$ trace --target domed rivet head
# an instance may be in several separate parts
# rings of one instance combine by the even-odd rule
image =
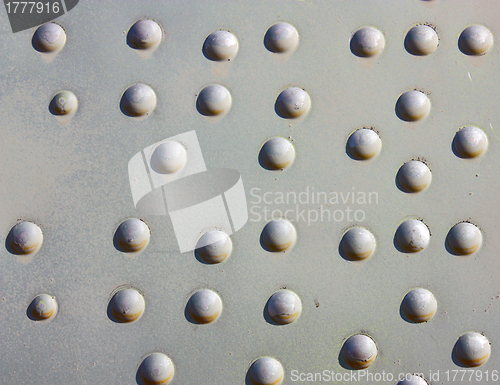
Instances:
[[[162,32],[161,28],[157,23],[152,20],[147,19],[143,19],[136,22],[129,30],[127,36],[127,43],[131,48],[139,50],[144,50],[148,49],[155,48],[160,44],[162,37]]]
[[[434,315],[437,309],[437,302],[433,294],[428,290],[421,288],[416,288],[407,293],[402,302],[402,309],[407,317],[412,321],[418,323],[429,321]]]
[[[143,360],[138,370],[139,377],[143,383],[142,385],[166,385],[170,383],[174,376],[174,365],[169,357],[162,353],[152,353]]]
[[[280,290],[273,294],[268,301],[267,310],[269,315],[276,323],[284,325],[285,324],[289,324],[295,321],[300,316],[302,309],[302,304],[300,298],[293,292],[289,290]]]
[[[366,128],[362,128],[357,130],[351,134],[348,140],[347,145],[348,154],[355,160],[365,160],[370,159],[376,157],[380,153],[382,145],[379,135],[375,131],[371,129]]]
[[[205,289],[198,291],[192,295],[188,302],[186,310],[192,322],[200,324],[208,324],[217,320],[222,312],[222,300],[218,294],[211,290]]]
[[[354,369],[365,369],[372,365],[377,356],[377,348],[374,341],[366,335],[358,334],[350,337],[346,340],[342,348],[343,356],[346,363]]]
[[[357,261],[367,259],[374,253],[376,246],[375,238],[371,232],[364,228],[360,227],[353,227],[344,234],[340,243],[341,252],[346,259],[355,260]]]
[[[295,87],[289,87],[280,93],[277,99],[276,103],[276,107],[277,111],[282,118],[297,118],[308,113],[311,107],[311,101],[309,96],[307,92],[301,88]]]
[[[491,351],[491,347],[487,338],[481,334],[476,332],[469,332],[462,335],[455,344],[455,354],[457,359],[464,365],[468,367],[476,367],[481,365],[488,361]]]
[[[130,323],[139,320],[143,315],[145,308],[145,302],[143,297],[137,290],[129,288],[119,290],[119,291],[114,294],[108,306],[111,317],[113,321],[121,323]]]
[[[216,84],[212,84],[204,88],[200,93],[197,99],[197,108],[199,112],[203,115],[208,116],[215,116],[224,114],[228,112],[232,104],[232,100],[231,96],[229,92],[226,88],[221,85]]]
[[[284,138],[278,137],[268,140],[260,150],[259,157],[260,164],[265,168],[269,170],[282,170],[290,166],[295,161],[295,149],[291,142]]]
[[[41,53],[54,53],[60,51],[64,46],[66,42],[66,34],[62,27],[56,23],[50,22],[39,27],[35,32],[32,39],[32,44],[35,50]]]
[[[356,31],[352,36],[350,42],[350,46],[351,52],[355,55],[359,57],[371,57],[380,54],[384,50],[385,46],[385,39],[381,31],[373,27],[363,27]]]
[[[431,184],[432,178],[432,174],[428,166],[422,161],[413,160],[404,164],[398,171],[396,178],[399,189],[404,192],[409,193],[415,193],[423,191]]]
[[[34,255],[41,248],[43,241],[43,235],[40,228],[36,224],[29,222],[20,222],[11,229],[7,237],[7,246],[9,251],[14,254],[21,255]]]
[[[216,61],[229,61],[233,59],[236,55],[238,51],[239,46],[237,38],[231,33],[227,31],[223,30],[219,30],[212,33],[207,37],[204,43],[203,50],[205,55],[209,60]]]
[[[215,264],[222,262],[231,255],[233,248],[232,242],[229,236],[225,233],[221,231],[216,230],[214,231],[209,231],[202,236],[198,242],[196,252],[206,263]]]
[[[422,377],[410,374],[405,375],[397,384],[398,385],[428,385],[427,381],[423,378]]]
[[[404,93],[400,96],[397,102],[396,107],[398,117],[404,121],[411,122],[421,120],[427,117],[430,112],[431,108],[431,104],[429,99],[423,92],[415,90],[411,90]]]
[[[489,29],[484,26],[480,25],[473,25],[464,29],[460,35],[458,44],[459,44],[460,51],[466,55],[473,55],[477,56],[486,54],[490,51],[494,43],[494,39],[492,34]]]
[[[156,147],[151,157],[151,166],[154,171],[160,174],[172,174],[183,169],[187,161],[187,153],[185,148],[180,143],[172,141],[168,141],[162,143]]]
[[[265,45],[268,50],[274,53],[291,53],[297,49],[299,41],[299,36],[297,30],[291,25],[287,23],[277,23],[269,28],[266,33],[264,40]]]
[[[284,376],[284,372],[283,367],[279,361],[273,358],[269,357],[261,357],[253,362],[248,371],[247,376],[251,385],[281,385],[283,381]]]
[[[78,100],[74,93],[70,91],[61,91],[54,96],[51,101],[49,107],[50,112],[54,115],[74,115],[78,107]]]
[[[478,227],[471,223],[466,222],[462,222],[453,226],[448,233],[446,241],[446,244],[448,251],[455,255],[469,255],[479,250],[482,244],[482,234]]]
[[[29,306],[28,311],[31,319],[37,321],[46,321],[51,320],[57,315],[58,309],[58,305],[56,299],[52,296],[48,294],[41,294],[35,297]]]
[[[284,219],[276,219],[278,220],[273,220],[266,224],[261,235],[261,245],[266,251],[273,252],[283,252],[291,249],[297,241],[297,233],[295,227],[288,221]]]
[[[468,126],[460,129],[455,135],[453,142],[453,150],[456,155],[461,158],[471,158],[478,157],[486,151],[488,147],[488,139],[484,131],[477,127],[473,126]]]
[[[121,101],[121,109],[124,114],[131,117],[143,117],[152,113],[156,106],[157,99],[155,93],[152,88],[144,84],[139,83],[132,86],[127,89],[122,96]]]
[[[412,253],[422,251],[428,246],[430,239],[430,233],[429,229],[422,221],[414,219],[409,219],[400,224],[395,235],[395,242],[399,251],[405,253]]]
[[[116,230],[114,240],[115,247],[120,251],[130,253],[137,253],[145,249],[150,240],[150,231],[147,225],[141,220],[134,218],[130,218],[121,223]]]
[[[431,27],[427,25],[417,25],[410,29],[405,38],[404,44],[406,49],[410,54],[418,56],[423,56],[428,55],[432,53],[436,50],[439,43],[438,35],[435,30]]]

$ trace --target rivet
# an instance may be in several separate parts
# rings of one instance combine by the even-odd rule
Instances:
[[[476,367],[485,363],[489,358],[491,351],[490,343],[486,337],[479,333],[475,332],[469,332],[460,336],[455,346],[455,354],[459,361],[464,365],[468,367]]]
[[[421,120],[427,117],[430,112],[431,108],[431,104],[429,99],[423,92],[415,90],[411,90],[403,93],[397,100],[396,108],[398,117],[404,121],[408,121],[408,122]]]
[[[7,237],[7,247],[11,253],[19,255],[34,255],[41,248],[43,241],[43,235],[40,228],[36,224],[29,222],[21,222],[12,227]]]
[[[52,99],[50,103],[49,108],[50,112],[54,115],[74,115],[78,107],[78,100],[74,93],[70,91],[61,91],[56,94]]]
[[[484,131],[477,127],[473,126],[467,126],[460,129],[455,135],[453,142],[453,149],[455,154],[461,158],[471,158],[478,157],[486,151],[488,147],[488,139]]]
[[[155,21],[147,19],[136,21],[129,30],[127,36],[127,42],[130,47],[134,49],[143,50],[154,48],[160,44],[162,37],[162,32],[161,28]]]
[[[428,385],[427,381],[423,378],[422,377],[410,374],[406,374],[403,379],[402,379],[396,384],[399,385]]]
[[[462,222],[453,226],[448,233],[446,241],[447,247],[450,252],[455,255],[469,255],[479,250],[482,244],[482,234],[478,227],[471,223],[466,222]]]
[[[362,334],[358,334],[350,337],[346,340],[342,348],[343,357],[347,364],[354,369],[365,369],[372,365],[377,356],[377,348],[374,341],[368,336]]]
[[[223,261],[231,255],[233,248],[232,242],[229,236],[221,231],[216,230],[205,233],[198,242],[196,252],[205,262],[213,264],[219,263]]]
[[[277,23],[270,27],[267,31],[264,40],[265,45],[268,50],[274,53],[290,53],[296,50],[299,42],[299,36],[297,30],[291,25],[287,23]]]
[[[280,137],[275,137],[267,141],[260,150],[259,157],[260,162],[263,167],[269,170],[281,170],[290,166],[295,161],[295,149],[291,142],[284,138]]]
[[[464,29],[460,35],[458,44],[461,52],[467,55],[473,55],[477,56],[486,54],[490,51],[494,43],[494,39],[492,34],[489,29],[484,26],[480,25],[473,25]]]
[[[273,252],[283,252],[292,248],[296,242],[297,238],[297,233],[295,227],[288,221],[284,219],[276,219],[278,220],[273,220],[266,224],[261,235],[261,244],[266,251]]]
[[[160,174],[172,174],[183,169],[187,161],[187,153],[185,148],[180,143],[173,141],[166,141],[157,146],[151,157],[151,166],[154,171]]]
[[[35,49],[39,52],[44,53],[52,53],[60,51],[64,46],[66,42],[66,34],[62,27],[55,23],[51,22],[46,24],[41,25],[35,32],[32,39],[32,44]]]
[[[140,83],[131,86],[123,93],[121,100],[121,109],[124,114],[131,117],[143,117],[152,113],[156,106],[157,99],[155,93],[152,88],[144,84]]]
[[[357,130],[351,134],[348,140],[347,145],[348,153],[353,159],[358,160],[365,160],[370,159],[376,157],[380,153],[382,145],[379,135],[375,131],[371,129],[366,128],[362,128]]]
[[[276,107],[277,111],[281,117],[286,118],[297,118],[305,114],[310,110],[311,106],[311,101],[309,96],[307,92],[301,88],[295,87],[289,87],[280,93],[277,99],[276,103]]]
[[[208,324],[217,320],[222,312],[222,301],[219,295],[212,290],[202,289],[193,294],[189,300],[186,309],[189,316],[194,323],[203,324]]]
[[[46,321],[51,320],[57,315],[58,311],[58,305],[56,299],[52,296],[48,294],[40,294],[32,300],[28,310],[32,319],[38,321]]]
[[[404,164],[398,171],[396,178],[398,187],[404,192],[409,193],[415,193],[423,191],[429,186],[432,180],[432,174],[428,166],[422,161],[413,160]]]
[[[254,361],[250,367],[248,371],[248,379],[252,385],[281,385],[283,381],[284,376],[284,372],[283,367],[279,361],[271,357],[261,357]]]
[[[197,99],[197,108],[199,112],[203,115],[208,116],[215,116],[227,113],[231,107],[232,103],[232,99],[230,93],[224,86],[216,84],[212,84],[205,87],[200,93]]]
[[[353,227],[346,232],[343,236],[340,244],[342,253],[349,259],[354,260],[363,260],[369,258],[375,250],[376,246],[376,240],[372,233],[366,229],[361,227]]]
[[[137,290],[130,288],[126,288],[120,290],[114,294],[109,304],[110,313],[114,321],[122,323],[131,323],[140,319],[144,313],[145,307],[145,302],[143,297]]]
[[[414,219],[409,219],[400,224],[395,235],[395,241],[400,251],[404,253],[412,253],[422,251],[428,246],[430,239],[430,233],[428,228],[422,221]]]
[[[143,360],[138,370],[139,377],[143,381],[144,385],[165,385],[169,384],[174,376],[174,365],[169,357],[162,353],[152,353]]]
[[[134,218],[130,218],[121,223],[116,230],[114,237],[114,243],[116,248],[120,251],[130,253],[135,253],[144,250],[150,241],[150,231],[147,225],[141,220]]]
[[[434,52],[437,48],[439,41],[438,36],[435,30],[431,27],[427,25],[417,25],[410,29],[405,38],[405,47],[408,52],[413,55],[420,56],[428,55]]]
[[[350,43],[351,52],[355,55],[359,57],[371,57],[375,55],[379,54],[384,50],[385,46],[385,39],[381,31],[373,27],[364,27],[359,29],[353,34],[351,38]]]
[[[203,50],[205,55],[209,60],[216,61],[229,61],[233,59],[236,55],[238,51],[239,46],[237,38],[233,34],[228,31],[223,30],[219,30],[212,33],[207,37],[204,43]]]
[[[416,288],[407,293],[403,300],[402,309],[407,317],[414,322],[420,323],[429,321],[435,314],[437,309],[437,302],[433,294],[428,290],[421,288]]]
[[[268,301],[267,308],[269,316],[278,324],[289,324],[295,321],[300,316],[302,309],[302,304],[300,298],[293,292],[289,290],[279,290],[271,296]]]

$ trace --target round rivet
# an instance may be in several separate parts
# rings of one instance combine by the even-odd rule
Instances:
[[[380,153],[382,145],[379,135],[375,131],[367,128],[357,129],[354,133],[352,133],[348,140],[347,145],[348,152],[351,157],[357,160],[366,160],[375,157]]]
[[[395,240],[398,247],[401,252],[412,253],[422,251],[428,246],[430,239],[430,233],[428,228],[422,221],[414,219],[409,219],[400,224],[395,235]]]
[[[50,112],[55,115],[67,115],[74,114],[78,107],[78,100],[74,93],[70,91],[61,91],[54,96],[51,101],[49,107]]]
[[[132,86],[127,89],[122,96],[121,103],[122,110],[127,116],[138,117],[148,115],[155,109],[157,100],[156,95],[152,88],[144,84],[139,83]]]
[[[269,316],[278,324],[289,324],[295,321],[300,316],[302,309],[302,304],[300,298],[293,292],[289,290],[280,290],[273,294],[268,301],[267,308]]]
[[[268,357],[261,357],[253,362],[248,371],[248,377],[252,385],[278,385],[282,384],[284,376],[284,371],[282,366],[280,362],[274,358]]]
[[[490,51],[494,43],[494,39],[492,34],[489,29],[484,26],[480,25],[473,25],[464,29],[461,34],[459,38],[459,47],[462,53],[469,55],[483,55]]]
[[[23,255],[34,254],[39,250],[43,242],[43,235],[40,228],[36,224],[29,222],[22,222],[15,225],[10,231],[7,238],[7,243],[9,251],[15,254]]]
[[[214,230],[206,233],[199,239],[196,251],[198,254],[205,262],[213,264],[219,263],[223,261],[231,255],[233,248],[232,242],[229,236],[222,231]]]
[[[208,116],[214,116],[222,114],[228,112],[231,107],[232,103],[232,99],[230,94],[228,90],[224,87],[215,83],[204,88],[200,93],[197,99],[197,108],[199,112],[203,115]]]
[[[185,165],[187,161],[187,153],[184,147],[180,143],[172,141],[166,141],[157,146],[151,157],[151,166],[155,172],[162,174],[172,174],[182,169]]]
[[[453,226],[450,230],[447,236],[447,244],[449,251],[456,255],[468,255],[477,251],[482,246],[482,234],[478,227],[477,227],[471,223],[466,222],[462,222]]]
[[[200,324],[208,324],[217,320],[222,311],[222,302],[220,296],[212,290],[204,289],[198,291],[192,295],[187,304],[187,312],[193,321]]]
[[[353,227],[346,232],[343,236],[340,244],[342,253],[348,258],[354,260],[363,260],[370,257],[375,250],[376,246],[375,238],[371,232],[364,228],[360,227]]]
[[[266,251],[273,252],[283,252],[292,248],[297,239],[297,233],[295,227],[288,221],[284,219],[276,219],[278,220],[273,220],[266,224],[261,235],[261,244]]]
[[[342,349],[344,358],[348,365],[355,369],[365,369],[372,365],[377,356],[377,348],[374,341],[366,335],[358,334],[359,335],[354,335],[348,338],[345,342]]]
[[[145,308],[145,302],[143,296],[135,289],[128,288],[126,289],[122,289],[115,293],[110,302],[109,307],[111,314],[115,321],[125,323],[133,322],[139,320],[143,315]]]
[[[130,47],[136,49],[142,49],[140,50],[151,48],[157,45],[161,42],[162,36],[162,31],[160,27],[157,23],[152,20],[144,19],[136,22],[129,30],[127,37],[127,42]]]
[[[432,174],[428,166],[424,162],[420,161],[413,160],[406,163],[399,169],[396,177],[398,186],[403,192],[410,193],[414,193],[418,192],[423,191],[429,186],[432,180]]]
[[[305,114],[310,110],[311,105],[311,101],[309,96],[307,92],[301,88],[295,87],[289,87],[280,93],[277,99],[276,103],[276,107],[281,117],[286,118],[296,118]]]
[[[353,54],[359,57],[370,57],[379,54],[384,50],[385,46],[385,39],[381,31],[373,27],[363,27],[355,32],[352,36],[350,42],[350,48]]]
[[[477,127],[473,126],[468,126],[460,129],[455,135],[453,142],[453,148],[456,155],[462,158],[472,158],[476,157],[480,155],[486,151],[488,147],[488,139],[484,131]]]
[[[29,311],[31,316],[33,320],[41,321],[45,321],[53,319],[57,315],[58,309],[58,305],[56,301],[55,297],[48,294],[41,294],[34,298],[29,307]]]
[[[424,379],[422,377],[410,374],[405,375],[397,384],[398,385],[428,385],[427,381]]]
[[[259,156],[261,164],[266,168],[272,170],[281,170],[286,168],[294,162],[295,158],[295,149],[291,142],[284,138],[277,137],[268,140],[261,149]]]
[[[32,44],[35,49],[39,52],[44,53],[49,53],[60,50],[64,47],[66,40],[66,34],[62,27],[56,23],[50,22],[39,27],[35,32],[32,39]]]
[[[437,302],[433,294],[428,290],[421,288],[416,288],[407,293],[403,300],[402,308],[407,317],[414,322],[420,323],[429,321],[434,315],[437,309]]]
[[[239,46],[237,38],[231,33],[227,31],[223,30],[212,32],[205,40],[203,49],[206,57],[213,61],[229,61],[235,57],[238,51]]]
[[[405,38],[405,47],[408,52],[413,55],[421,56],[428,55],[434,52],[437,48],[439,41],[438,36],[435,30],[431,27],[427,25],[418,25],[410,29]]]
[[[174,365],[169,357],[162,353],[152,353],[143,360],[138,370],[139,377],[145,385],[166,385],[170,383],[174,375]]]
[[[491,351],[490,343],[486,337],[479,333],[475,332],[469,332],[460,336],[455,346],[455,354],[459,361],[464,365],[468,367],[475,367],[484,364],[489,358]]]
[[[289,53],[295,51],[298,45],[299,41],[299,36],[297,30],[291,25],[287,23],[277,23],[269,28],[265,36],[264,40],[266,48],[270,51],[276,53]]]
[[[141,220],[134,218],[130,218],[121,223],[116,230],[114,238],[115,245],[121,252],[138,252],[145,249],[150,240],[150,231],[147,225]]]
[[[412,90],[404,93],[400,96],[397,102],[396,107],[399,118],[405,121],[417,121],[423,119],[430,113],[431,105],[430,101],[426,95],[422,91]]]

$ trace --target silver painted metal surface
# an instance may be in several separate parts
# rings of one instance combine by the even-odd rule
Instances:
[[[4,8],[0,8],[0,125],[1,129],[0,226],[0,380],[4,384],[134,384],[150,377],[172,378],[171,384],[264,383],[266,365],[283,370],[283,383],[317,384],[333,382],[312,380],[304,374],[331,371],[344,375],[337,383],[374,384],[367,376],[347,381],[353,370],[343,362],[342,346],[350,336],[360,335],[375,341],[377,357],[364,373],[393,373],[395,385],[399,374],[421,373],[430,385],[458,383],[451,372],[481,361],[482,383],[494,384],[492,373],[500,368],[498,321],[500,317],[500,229],[499,192],[500,111],[498,107],[500,12],[499,1],[438,0],[264,1],[239,2],[226,0],[162,1],[82,1],[69,13],[54,21],[66,32],[58,50],[46,44],[43,53],[33,36],[37,28],[12,34]],[[250,220],[231,236],[232,254],[223,263],[207,264],[193,252],[181,253],[168,215],[140,215],[134,205],[127,166],[134,155],[148,168],[154,149],[166,139],[195,130],[207,169],[230,168],[240,171],[247,198]],[[145,299],[145,313],[135,322],[115,323],[108,315],[109,302],[118,288],[133,288]],[[273,293],[285,289],[300,294],[302,313],[291,325],[276,325],[266,320],[266,303]],[[415,287],[429,290],[439,303],[430,322],[408,323],[400,312],[404,296]],[[150,231],[149,245],[139,254],[121,252],[114,244],[115,229],[128,218],[140,218]],[[218,294],[224,307],[215,323],[199,324],[188,321],[186,305],[193,294],[206,289]],[[277,136],[289,140],[297,154],[291,167],[270,172],[258,163],[262,144]],[[343,258],[339,246],[346,230],[355,227],[367,228],[376,241],[376,252],[361,262]],[[417,253],[400,252],[395,244],[395,232],[403,221],[419,218],[431,232],[427,247]],[[36,255],[13,253],[6,238],[13,227],[22,221],[37,224],[44,236]],[[397,171],[410,160],[422,161],[432,171],[432,183],[418,193],[405,193],[398,188]],[[223,86],[231,94],[231,107],[223,117],[201,115],[196,105],[200,91],[212,83]],[[373,128],[383,144],[378,155],[360,162],[348,155],[348,138],[359,128]],[[143,55],[126,39],[132,26],[143,19],[156,22],[163,33],[155,50]],[[476,126],[487,136],[487,148],[477,157],[456,156],[453,143],[460,128]],[[286,22],[296,29],[299,41],[292,54],[270,52],[264,41],[270,26]],[[440,42],[430,55],[413,55],[404,47],[408,31],[416,25],[432,25]],[[383,35],[384,47],[371,57],[359,57],[351,51],[351,36],[361,28],[373,26]],[[28,315],[31,301],[43,292],[57,299],[57,315],[48,322],[36,322]],[[79,104],[71,120],[58,120],[49,109],[52,98],[62,90],[71,90]],[[278,96],[290,87],[308,92],[300,105],[290,98],[282,111]],[[289,233],[263,230],[270,221],[284,217],[292,224]],[[398,111],[398,97],[416,90],[422,104],[407,103]],[[147,101],[124,91],[139,83],[145,86]],[[162,370],[155,372],[145,358],[156,352]],[[294,245],[285,252],[268,252],[265,245],[280,251],[279,237]],[[490,356],[485,360],[469,350],[474,343]],[[225,41],[206,38],[216,31],[227,31]],[[253,362],[262,357],[272,357],[275,361]],[[294,106],[307,107],[299,117]],[[151,148],[145,159],[140,150]]]

